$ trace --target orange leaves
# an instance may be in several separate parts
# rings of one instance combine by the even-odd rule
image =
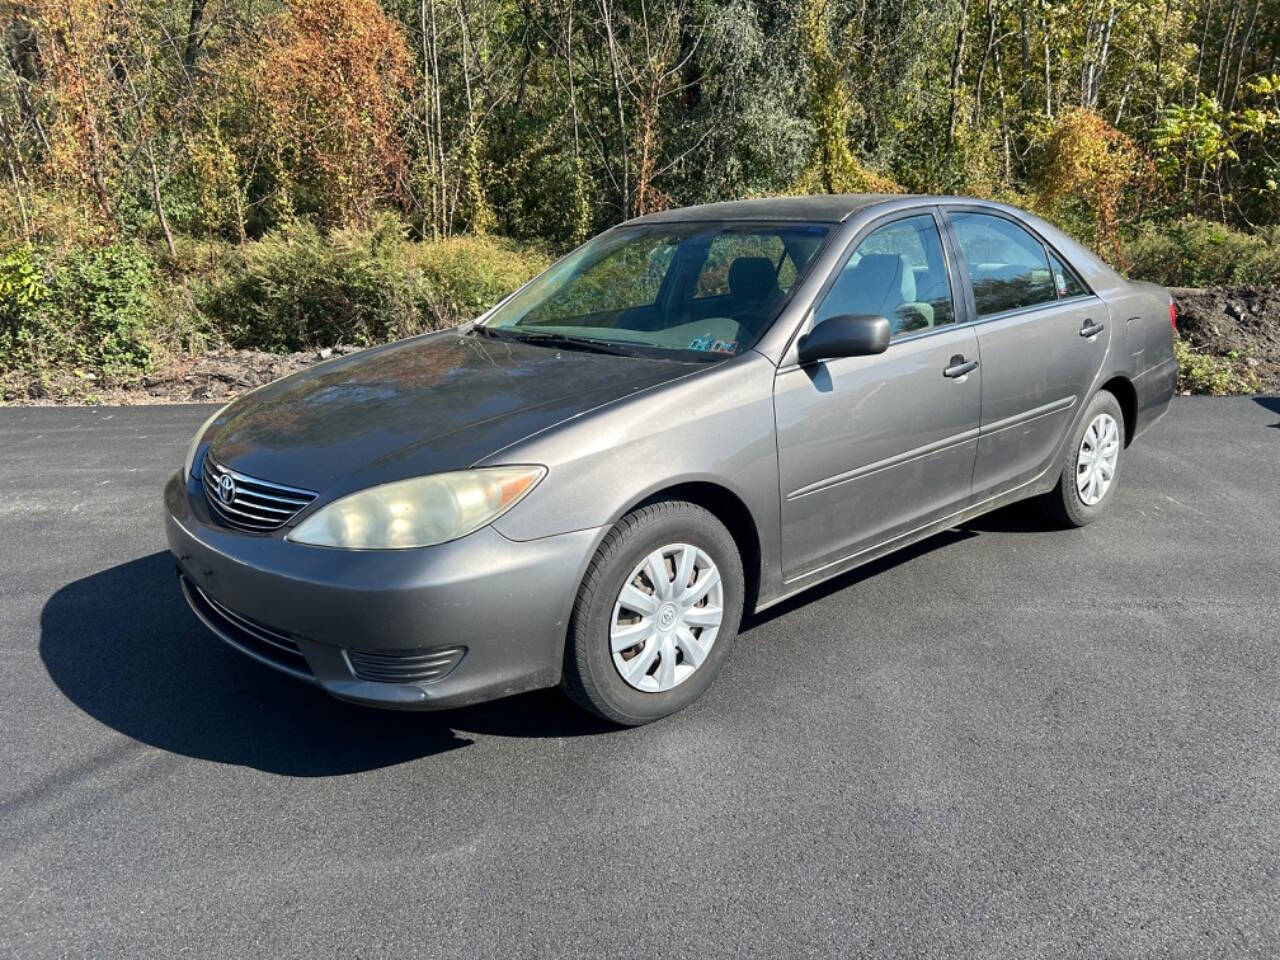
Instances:
[[[52,109],[48,132],[49,150],[45,157],[45,170],[54,181],[76,185],[95,198],[108,221],[114,216],[107,182],[113,171],[115,127],[111,120],[114,79],[108,50],[118,49],[129,29],[118,7],[109,0],[33,0],[26,9],[34,29],[50,39],[41,49],[43,65],[51,82],[46,85],[46,97]]]
[[[314,203],[322,220],[331,224],[367,221],[379,199],[398,198],[407,163],[402,127],[413,84],[412,62],[401,29],[383,13],[376,0],[301,0],[269,23],[266,43],[256,69],[263,123],[279,170],[286,173]]]
[[[1098,246],[1110,246],[1119,255],[1117,230],[1126,209],[1135,211],[1154,184],[1155,172],[1151,161],[1129,137],[1109,124],[1095,111],[1072,106],[1061,112],[1043,144],[1043,162],[1036,176],[1043,205],[1050,210],[1071,203],[1084,202],[1092,219]]]

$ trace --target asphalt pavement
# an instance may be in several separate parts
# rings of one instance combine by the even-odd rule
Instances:
[[[788,957],[915,956],[1046,957],[1258,956],[1280,955],[1280,398],[1178,399],[1169,415],[1127,453],[1116,505],[1105,521],[1080,531],[1048,531],[1026,509],[1008,509],[821,587],[750,622],[716,685],[688,712],[642,729],[614,731],[577,712],[551,690],[447,714],[388,714],[340,703],[224,649],[184,606],[163,542],[160,491],[207,406],[0,411],[0,957]]]

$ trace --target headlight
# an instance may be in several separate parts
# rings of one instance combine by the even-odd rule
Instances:
[[[429,546],[460,538],[496,520],[527,494],[545,476],[546,468],[539,466],[509,466],[438,474],[380,485],[346,496],[320,509],[287,536],[290,541],[321,546],[360,549],[397,549]]]
[[[183,468],[183,482],[189,481],[198,449],[204,435],[213,423],[231,404],[228,403],[213,413],[199,428],[192,439],[186,453]]]

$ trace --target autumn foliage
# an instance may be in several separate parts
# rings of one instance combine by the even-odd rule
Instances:
[[[382,200],[403,201],[408,156],[404,139],[404,117],[413,92],[412,63],[401,28],[384,14],[376,0],[301,0],[266,24],[267,44],[256,66],[258,128],[268,141],[278,184],[297,188],[303,198],[310,201],[323,224],[365,223]]]
[[[41,64],[50,79],[47,91],[50,118],[43,131],[48,147],[41,160],[44,173],[52,180],[98,206],[98,214],[108,219],[114,216],[111,181],[117,167],[119,125],[112,123],[116,105],[113,101],[117,85],[108,51],[119,48],[129,28],[119,5],[109,0],[33,0],[28,11],[32,24],[48,38],[41,48]]]
[[[1280,236],[1280,0],[875,0],[0,0],[0,399],[8,370],[20,367],[18,392],[41,390],[46,367],[112,379],[209,342],[289,346],[340,336],[361,342],[442,323],[482,307],[504,282],[471,283],[511,256],[529,268],[623,219],[662,208],[754,196],[830,192],[968,194],[1003,200],[1043,215],[1123,267],[1173,280],[1274,276]],[[1215,256],[1237,242],[1264,248],[1248,258]],[[449,263],[424,281],[433,256]]]
[[[1048,212],[1074,205],[1092,223],[1095,243],[1118,259],[1122,259],[1118,232],[1123,220],[1136,218],[1157,186],[1155,168],[1130,137],[1111,126],[1096,111],[1075,107],[1063,111],[1053,125],[1043,147],[1043,158],[1037,177],[1041,206]]]

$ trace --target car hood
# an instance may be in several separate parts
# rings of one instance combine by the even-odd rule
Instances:
[[[237,471],[274,482],[324,492],[333,488],[352,489],[411,476],[465,468],[518,440],[619,397],[693,372],[697,367],[687,363],[541,347],[514,341],[498,341],[448,330],[380,347],[328,362],[286,378],[234,402],[212,441],[213,458]]]

